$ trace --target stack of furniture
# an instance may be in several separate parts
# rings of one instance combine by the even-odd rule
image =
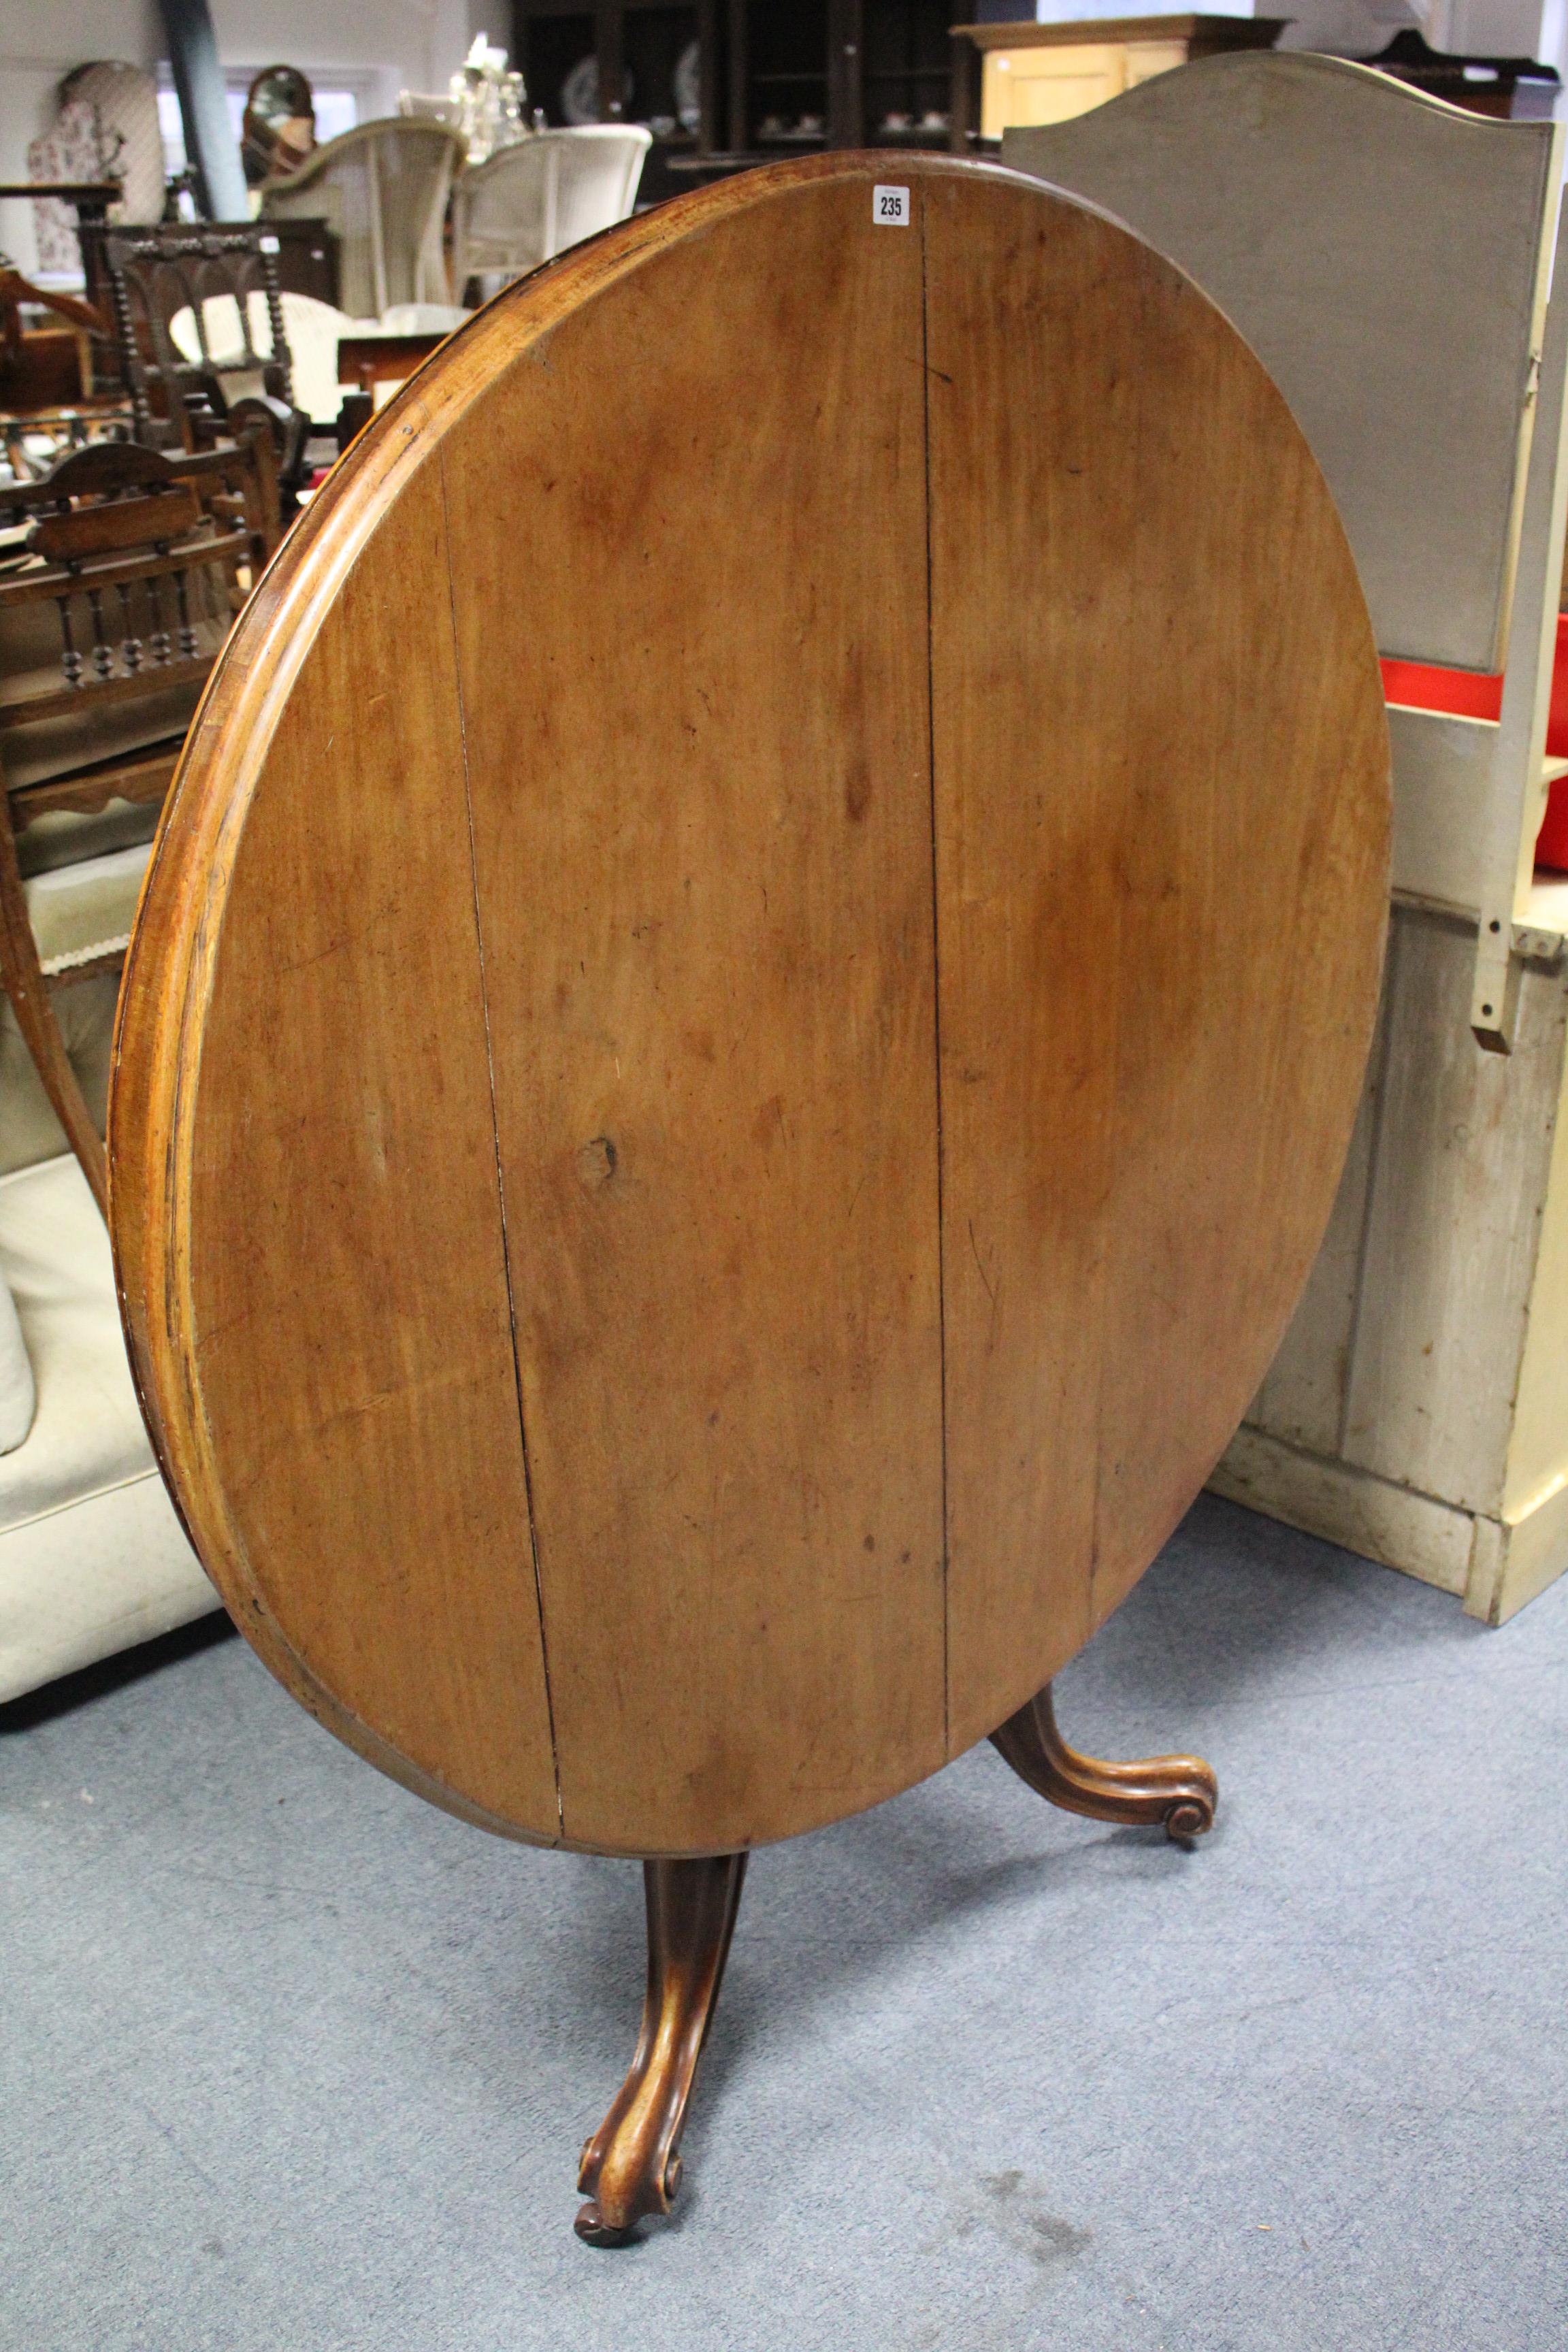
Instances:
[[[1432,49],[1413,26],[1403,26],[1383,50],[1363,61],[1381,71],[1455,105],[1502,120],[1550,120],[1562,85],[1556,68],[1528,57],[1488,57],[1447,53]]]
[[[62,1129],[101,1205],[107,1198],[102,1140],[55,1015],[55,989],[117,968],[124,954],[153,830],[202,687],[273,539],[269,442],[260,435],[195,456],[174,457],[131,443],[104,443],[70,454],[37,481],[16,486],[0,499],[12,560],[0,578],[0,977]]]
[[[574,68],[592,55],[602,121],[647,122],[654,135],[647,187],[658,198],[676,185],[805,150],[877,147],[897,152],[950,147],[961,154],[998,139],[1009,124],[1062,120],[1190,59],[1235,48],[1272,47],[1287,19],[1190,15],[1116,17],[1046,25],[1022,21],[954,25],[940,0],[806,0],[784,9],[763,0],[692,0],[683,8],[611,0],[590,11],[574,0],[518,0],[514,19],[531,100],[558,123]],[[696,56],[699,103],[686,121],[676,120],[675,61]]]
[[[290,360],[281,305],[277,242],[263,226],[171,224],[142,230],[109,232],[103,248],[121,365],[138,440],[147,446],[191,450],[233,436],[249,419],[265,424],[274,438],[279,481],[289,491],[301,478],[309,420],[293,404]],[[219,304],[232,340],[214,349],[207,340],[208,305]],[[196,347],[194,357],[172,333],[175,316],[189,318]]]
[[[106,60],[78,66],[58,85],[58,111],[54,124],[28,145],[27,168],[31,181],[56,184],[53,194],[41,190],[34,206],[35,240],[39,274],[70,276],[79,265],[80,247],[73,232],[72,213],[81,213],[58,183],[114,182],[114,214],[119,226],[144,225],[159,219],[165,202],[165,164],[154,76],[143,67]]]
[[[1184,268],[1241,329],[1285,392],[1325,471],[1355,553],[1390,680],[1395,826],[1389,961],[1363,1108],[1325,1247],[1295,1321],[1214,1481],[1219,1490],[1460,1595],[1469,1614],[1498,1623],[1568,1566],[1568,885],[1532,868],[1551,772],[1544,750],[1564,540],[1568,270],[1552,240],[1563,167],[1560,127],[1463,113],[1367,68],[1308,55],[1236,55],[1185,67],[1059,128],[1008,132],[1004,162],[1100,203]],[[1499,720],[1410,706],[1422,670],[1435,666],[1473,688],[1505,670]]]
[[[103,334],[103,320],[91,306],[70,295],[40,289],[0,257],[0,406],[8,416],[57,404],[76,404],[94,399],[93,342]],[[24,312],[40,313],[51,323],[41,330],[25,326]]]
[[[336,244],[321,218],[307,215],[295,219],[268,221],[267,233],[277,240],[272,262],[280,290],[302,293],[325,303],[336,304],[339,293]],[[102,219],[87,222],[79,227],[87,299],[107,320],[111,317],[113,305],[103,241],[112,231]],[[194,223],[173,223],[163,226],[188,233]],[[221,224],[227,227],[248,226],[247,223]]]
[[[216,378],[219,385],[258,376],[264,369],[286,369],[290,402],[321,435],[335,428],[341,407],[338,354],[342,336],[375,322],[356,321],[329,304],[285,289],[275,298],[282,329],[282,345],[275,343],[268,299],[253,288],[243,300],[237,294],[205,295],[199,304],[184,303],[167,320],[167,339],[198,381]]]
[[[334,374],[342,406],[338,429],[341,445],[346,443],[471,313],[456,306],[410,304],[395,306],[379,320],[339,320]]]
[[[93,439],[124,437],[132,428],[130,404],[121,386],[106,389],[98,381],[108,347],[104,319],[92,305],[68,294],[41,289],[0,259],[0,437],[12,479],[25,480],[47,468],[59,456]],[[47,322],[40,327],[27,322],[39,316]]]
[[[133,429],[128,403],[116,399],[95,399],[91,404],[48,406],[0,415],[0,443],[5,454],[0,478],[18,482],[37,478],[67,454],[98,441],[129,439]]]
[[[342,393],[367,377],[395,384],[468,315],[447,300],[403,299],[360,316],[284,280],[308,274],[318,287],[330,281],[325,271],[300,272],[300,254],[330,257],[331,286],[425,284],[432,236],[439,256],[447,165],[460,148],[440,134],[437,173],[410,191],[385,160],[380,132],[390,131],[395,163],[410,161],[401,132],[413,131],[416,164],[431,160],[420,125],[376,124],[317,152],[310,161],[350,194],[337,206],[337,231],[314,217],[247,224],[166,224],[136,232],[107,231],[93,250],[112,317],[136,436],[151,446],[204,447],[264,423],[272,433],[285,520],[316,472],[331,464],[362,417]],[[357,245],[353,192],[357,173],[377,204]],[[395,183],[410,200],[401,205],[381,200]],[[319,191],[322,204],[333,203],[331,185]],[[642,133],[611,135],[639,142]]]
[[[25,1440],[0,1456],[0,1700],[202,1613],[216,1602],[157,1478],[126,1364],[101,1212],[106,1201],[103,1126],[115,994],[155,823],[197,699],[241,601],[277,537],[270,438],[256,437],[195,455],[108,443],[81,450],[0,498],[6,563],[0,576],[0,1279],[16,1303],[38,1402]]]
[[[110,205],[119,204],[123,191],[118,179],[0,181],[0,200],[32,200],[42,221],[56,204],[68,207],[74,225],[68,231],[70,246],[62,251],[58,246],[49,257],[58,264],[60,275],[72,275],[79,265],[86,268],[87,236],[106,225]],[[89,277],[88,292],[90,299],[92,289]],[[46,274],[56,274],[42,264]]]

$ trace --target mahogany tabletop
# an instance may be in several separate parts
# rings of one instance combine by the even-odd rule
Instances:
[[[812,158],[726,180],[629,222],[520,281],[438,351],[332,473],[242,614],[193,731],[154,854],[122,993],[110,1128],[112,1229],[133,1362],[162,1463],[204,1561],[260,1654],[323,1723],[425,1794],[510,1835],[633,1855],[727,1852],[825,1823],[910,1785],[999,1725],[1076,1652],[1141,1574],[1202,1485],[1268,1366],[1321,1240],[1363,1083],[1386,919],[1388,751],[1377,660],[1351,554],[1307,443],[1248,347],[1188,279],[1095,209],[994,168],[912,154]]]

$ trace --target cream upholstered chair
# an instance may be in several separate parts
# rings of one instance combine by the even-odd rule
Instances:
[[[9,1004],[0,1002],[0,1703],[217,1609],[219,1601],[191,1549],[158,1474],[135,1395],[120,1325],[108,1234],[86,1179],[58,1123]],[[116,998],[113,974],[68,992],[61,1021],[82,1084],[101,1118]]]
[[[6,992],[0,996],[0,1702],[209,1612],[218,1605],[162,1486],[137,1403],[120,1327],[109,1243],[89,1165],[101,1188],[101,1141],[119,970],[159,804],[210,659],[232,614],[216,567],[255,551],[242,522],[198,516],[198,489],[217,504],[226,473],[268,451],[260,436],[247,451],[166,457],[123,443],[86,447],[61,460],[46,479],[7,493],[11,562],[0,588],[0,667],[6,719],[0,778],[0,905]],[[140,543],[143,507],[156,490],[169,537]],[[91,551],[91,509],[99,498],[107,552]]]
[[[312,297],[284,290],[279,299],[290,361],[294,402],[320,429],[334,426],[342,407],[344,388],[339,377],[339,344],[345,337],[434,335],[454,332],[471,314],[455,305],[426,303],[394,304],[380,319],[356,319]],[[216,296],[203,304],[203,333],[211,368],[221,377],[227,366],[242,360],[245,342],[234,298]],[[202,348],[192,310],[178,311],[170,321],[170,339],[187,358],[195,358]],[[271,351],[270,328],[261,299],[254,291],[248,298],[250,348]]]
[[[606,125],[542,131],[498,152],[460,176],[454,192],[453,276],[458,293],[473,275],[516,277],[631,215],[651,136],[640,126]]]
[[[323,218],[340,244],[340,306],[352,316],[378,316],[396,303],[449,300],[442,243],[445,212],[453,175],[463,159],[464,142],[458,133],[441,124],[389,118],[363,124],[318,148],[298,172],[264,183],[260,195],[262,218]]]
[[[338,345],[342,337],[378,327],[378,320],[357,319],[312,297],[284,289],[279,299],[291,368],[294,402],[319,428],[331,427],[342,405],[338,377]],[[274,345],[264,299],[254,290],[247,298],[248,336],[243,328],[234,296],[215,296],[203,302],[201,333],[192,308],[178,310],[169,321],[170,341],[192,363],[204,357],[220,377],[229,367],[242,365],[247,348],[269,354]]]

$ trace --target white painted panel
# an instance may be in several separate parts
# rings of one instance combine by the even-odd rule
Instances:
[[[1297,1528],[1459,1595],[1467,1589],[1475,1523],[1469,1514],[1245,1426],[1238,1433],[1208,1482],[1210,1489]]]
[[[1356,1122],[1325,1237],[1299,1306],[1272,1365],[1247,1416],[1247,1423],[1288,1442],[1327,1454],[1338,1454],[1342,1436],[1352,1345],[1362,1271],[1371,1173],[1383,1077],[1390,968],[1385,968],[1384,993]]]
[[[1481,862],[1490,766],[1500,731],[1496,721],[1459,718],[1391,705],[1388,713],[1393,767],[1394,820],[1392,880],[1394,889],[1478,916],[1481,898]]]
[[[1507,1057],[1480,1051],[1467,1027],[1476,932],[1463,921],[1397,908],[1386,1065],[1342,1452],[1346,1461],[1469,1510],[1498,1516],[1563,1061],[1565,996],[1561,980],[1531,969],[1523,975],[1515,1052]]]
[[[1504,1520],[1513,1524],[1537,1513],[1568,1486],[1568,1072],[1564,1070],[1564,1094],[1560,1097],[1520,1375],[1512,1433],[1509,1450],[1502,1507]]]

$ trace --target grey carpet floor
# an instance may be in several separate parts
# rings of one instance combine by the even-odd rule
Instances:
[[[1221,1824],[1197,1852],[1065,1816],[1033,1799],[987,1747],[880,1811],[755,1858],[720,2015],[688,2131],[682,2210],[619,2254],[588,2251],[573,2237],[574,2155],[628,2061],[643,1967],[636,1866],[513,1849],[431,1811],[335,1746],[232,1640],[183,1656],[54,1714],[25,1702],[0,1717],[0,2345],[53,2352],[1553,2352],[1568,2344],[1568,2053],[1564,2037],[1568,1580],[1499,1633],[1466,1622],[1453,1600],[1205,1497],[1133,1597],[1058,1685],[1068,1737],[1108,1755],[1198,1746],[1221,1774]]]

